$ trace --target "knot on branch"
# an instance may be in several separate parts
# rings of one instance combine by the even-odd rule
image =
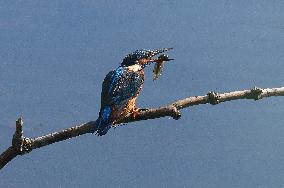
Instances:
[[[207,94],[209,102],[211,105],[215,105],[220,103],[220,95],[216,92],[210,91],[212,92],[210,92]]]
[[[32,147],[32,143],[31,139],[24,137],[23,136],[23,128],[22,130],[23,124],[23,120],[20,116],[16,122],[16,130],[13,136],[12,143],[13,148],[17,151],[18,154],[22,155],[30,151],[31,151]]]
[[[21,150],[21,155],[25,154],[31,151],[32,149],[32,140],[30,138],[24,137],[22,141],[22,147],[20,148]]]
[[[251,89],[250,93],[247,98],[250,99],[258,100],[262,98],[262,95],[261,95],[263,91],[263,89],[258,87],[253,87],[255,88]]]
[[[181,117],[181,113],[180,112],[175,106],[172,106],[168,109],[170,109],[170,115],[173,119],[177,120]]]

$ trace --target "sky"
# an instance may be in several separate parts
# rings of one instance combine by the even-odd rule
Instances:
[[[100,105],[101,83],[108,72],[118,67],[125,55],[138,49],[175,48],[168,55],[176,60],[167,63],[162,74],[157,81],[152,81],[152,66],[146,67],[146,80],[137,102],[139,107],[144,108],[158,107],[189,96],[204,95],[210,91],[224,92],[247,89],[257,86],[262,88],[283,86],[284,38],[284,2],[280,0],[222,0],[218,1],[200,0],[114,1],[108,0],[54,1],[14,0],[16,1],[0,1],[0,153],[10,146],[15,127],[15,120],[22,115],[24,119],[24,135],[28,137],[36,137],[92,120],[97,118]],[[284,99],[280,97],[273,97],[259,101],[243,100],[228,102],[217,105],[200,105],[182,110],[182,117],[178,120],[167,118],[136,122],[110,130],[107,135],[100,137],[90,134],[82,136],[35,150],[26,155],[17,157],[0,171],[0,187],[162,187],[210,187],[214,188],[241,187],[259,188],[284,186]]]

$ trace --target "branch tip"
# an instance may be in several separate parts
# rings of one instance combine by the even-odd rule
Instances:
[[[23,124],[23,118],[21,117],[16,120],[16,129],[14,135],[13,134],[12,145],[13,147],[18,154],[22,155],[27,153],[32,150],[32,140],[29,138],[23,136],[23,128],[22,130]]]
[[[21,134],[23,133],[22,129],[23,123],[23,119],[24,118],[20,117],[16,120],[16,132],[14,133]]]
[[[22,125],[23,127],[23,121],[22,117],[21,117],[16,120],[16,129],[12,139],[12,145],[15,150],[19,153],[21,153],[22,144],[23,134]]]

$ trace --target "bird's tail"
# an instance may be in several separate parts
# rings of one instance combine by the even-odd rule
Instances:
[[[111,113],[110,108],[106,108],[102,110],[101,111],[99,115],[99,117],[96,121],[97,129],[97,133],[95,133],[99,136],[102,136],[106,134],[111,127],[112,123],[111,119],[110,114]]]

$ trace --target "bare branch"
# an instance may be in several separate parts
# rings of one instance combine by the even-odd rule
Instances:
[[[130,114],[123,119],[119,122],[116,122],[116,124],[127,123],[137,121],[159,118],[169,116],[176,120],[180,118],[181,114],[178,110],[185,108],[196,105],[208,103],[214,105],[224,102],[233,100],[244,99],[251,99],[258,100],[266,97],[277,96],[284,96],[284,87],[276,88],[271,88],[263,89],[255,87],[253,89],[247,90],[224,93],[209,92],[206,96],[198,96],[190,97],[183,99],[177,101],[173,103],[166,106],[153,109],[145,109],[140,111],[135,118]],[[96,121],[92,121],[56,132],[52,133],[42,136],[34,138],[28,138],[23,136],[22,125],[23,127],[23,121],[20,117],[16,122],[16,130],[13,137],[12,141],[12,145],[5,151],[0,155],[0,170],[9,162],[14,158],[19,155],[23,155],[35,149],[78,136],[88,133],[92,133],[96,132],[97,128]]]

